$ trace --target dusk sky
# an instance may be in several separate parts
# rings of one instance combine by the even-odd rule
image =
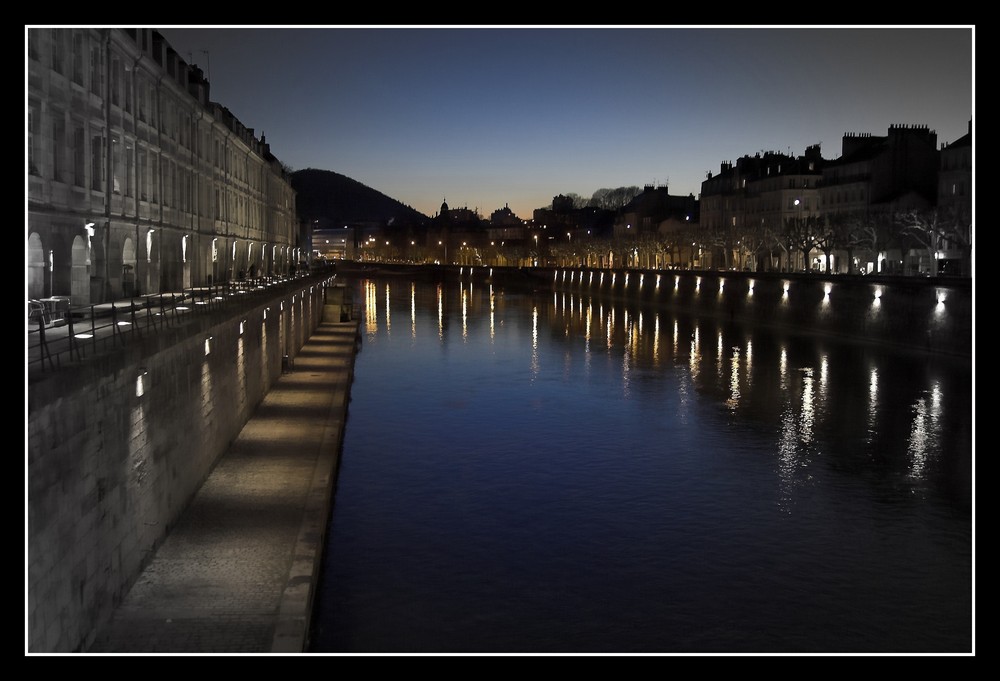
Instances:
[[[707,171],[717,173],[721,163],[766,150],[802,155],[807,146],[820,143],[824,159],[839,158],[843,133],[885,134],[892,124],[926,125],[937,133],[938,144],[953,142],[966,133],[974,110],[974,26],[727,27],[321,26],[202,27],[155,25],[183,58],[202,67],[211,82],[211,99],[227,107],[244,125],[264,134],[274,156],[293,169],[318,168],[345,175],[432,217],[441,206],[477,208],[484,217],[506,205],[524,220],[559,194],[575,193],[588,199],[597,189],[650,184],[667,185],[671,194],[699,196]]]

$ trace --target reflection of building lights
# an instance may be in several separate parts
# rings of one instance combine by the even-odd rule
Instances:
[[[944,291],[938,290],[937,293],[937,304],[935,310],[935,314],[941,314],[944,312],[946,295]]]

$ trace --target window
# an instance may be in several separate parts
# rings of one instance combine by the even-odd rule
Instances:
[[[92,135],[91,142],[91,189],[99,191],[103,189],[104,173],[104,165],[103,161],[104,147],[104,139],[102,135]]]
[[[72,73],[72,81],[81,86],[83,85],[83,75],[85,62],[84,41],[84,33],[77,31],[73,33],[73,50]]]
[[[134,146],[131,140],[126,140],[125,145],[125,170],[124,174],[125,186],[125,196],[131,197],[134,196],[133,178],[134,166]]]
[[[141,121],[145,122],[147,118],[148,100],[147,102],[148,92],[148,88],[146,82],[141,76],[137,76],[137,81],[136,85],[137,91],[137,96],[138,116]]]
[[[137,182],[139,190],[139,198],[143,201],[147,201],[147,188],[148,172],[146,150],[142,146],[138,150],[138,173]]]
[[[73,184],[80,187],[85,187],[86,157],[85,130],[81,124],[75,124],[74,128],[73,149]]]
[[[28,55],[30,59],[37,61],[39,60],[39,31],[34,29],[28,29]]]
[[[172,196],[172,179],[169,168],[169,161],[161,157],[160,171],[163,184],[162,203],[165,207],[171,204]]]
[[[33,175],[39,175],[39,170],[38,166],[40,155],[40,143],[39,136],[40,112],[38,103],[33,102],[29,104],[27,115],[28,119],[27,155],[28,157],[28,172]]]
[[[112,56],[111,67],[110,97],[113,105],[117,106],[121,105],[120,97],[121,83],[121,60],[116,56]]]
[[[53,71],[60,74],[64,74],[65,58],[64,44],[66,29],[51,29],[51,67]]]
[[[52,176],[54,180],[61,182],[65,182],[67,178],[65,177],[66,171],[65,162],[66,142],[65,119],[63,113],[53,109],[52,115],[53,129],[53,167]]]
[[[126,65],[124,66],[123,85],[123,107],[126,112],[131,113],[132,111],[132,69]]]
[[[103,88],[103,80],[101,70],[101,55],[99,45],[96,44],[91,46],[90,53],[90,91],[94,94],[101,95]]]
[[[120,194],[122,190],[122,178],[123,166],[122,159],[123,147],[121,138],[119,134],[113,133],[111,137],[112,150],[112,157],[111,161],[112,165],[112,191],[116,194]]]
[[[150,155],[150,193],[152,203],[157,203],[159,199],[159,161],[158,156],[155,152]]]

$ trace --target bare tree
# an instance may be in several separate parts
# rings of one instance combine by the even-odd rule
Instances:
[[[636,186],[620,187],[613,189],[602,188],[595,191],[589,203],[589,206],[611,210],[618,210],[622,208],[640,193],[640,188]]]
[[[741,259],[746,258],[753,264],[748,268],[745,259],[742,265],[742,269],[750,269],[753,271],[760,271],[761,256],[767,247],[769,240],[769,236],[766,228],[762,225],[747,226],[743,231],[739,242]]]
[[[786,235],[788,239],[789,250],[793,248],[802,253],[805,272],[811,272],[810,253],[817,244],[815,233],[816,225],[811,217],[804,218],[790,218],[786,220]]]
[[[971,239],[964,234],[966,230],[956,228],[961,223],[952,212],[934,209],[923,210],[911,209],[896,213],[895,222],[900,226],[900,234],[910,239],[926,251],[928,259],[928,268],[931,276],[938,276],[938,265],[937,252],[950,241],[959,244],[963,251],[967,248],[971,251]]]

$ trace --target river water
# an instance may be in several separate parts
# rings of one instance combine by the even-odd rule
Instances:
[[[398,278],[355,281],[362,310],[361,334],[342,455],[312,623],[310,651],[316,653],[974,653],[974,432],[972,363],[805,337],[564,293],[506,291],[467,281],[435,285]]]

